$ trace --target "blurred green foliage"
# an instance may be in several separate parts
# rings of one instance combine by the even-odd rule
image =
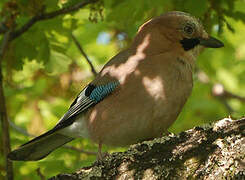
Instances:
[[[236,118],[244,116],[245,106],[241,99],[218,95],[213,93],[213,89],[217,83],[222,84],[225,90],[240,97],[245,96],[245,36],[244,32],[245,26],[245,4],[243,0],[214,0],[156,0],[152,1],[132,0],[117,1],[111,0],[104,0],[72,13],[60,16],[53,19],[38,22],[26,32],[11,42],[3,63],[4,87],[9,119],[15,124],[11,126],[11,144],[14,149],[31,138],[24,134],[25,130],[30,134],[37,135],[53,127],[67,109],[69,105],[79,92],[93,77],[88,65],[75,45],[71,37],[72,32],[79,41],[98,71],[114,55],[121,50],[127,48],[140,25],[150,18],[171,10],[177,10],[189,12],[197,17],[202,21],[208,32],[222,40],[225,44],[224,48],[215,50],[211,49],[205,50],[198,59],[193,92],[177,121],[169,130],[175,133],[231,115]],[[15,179],[39,179],[36,169],[40,167],[41,172],[48,178],[60,172],[72,172],[83,166],[90,165],[96,157],[65,148],[60,148],[43,160],[36,162],[14,162]],[[16,29],[20,28],[32,17],[43,12],[49,12],[81,2],[80,0],[1,0],[0,5],[0,22],[6,26]],[[74,140],[70,145],[83,150],[96,152],[97,146],[90,141],[85,139]],[[0,156],[0,180],[5,174],[2,156]],[[104,147],[108,152],[125,150],[121,148],[112,148]]]

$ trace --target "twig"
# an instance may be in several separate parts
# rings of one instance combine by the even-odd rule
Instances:
[[[9,127],[7,115],[7,111],[5,101],[5,99],[3,87],[2,65],[2,62],[4,58],[5,53],[9,43],[10,33],[12,32],[8,31],[7,31],[4,36],[3,39],[0,49],[0,117],[2,129],[2,136],[3,154],[5,162],[5,167],[7,175],[6,174],[7,179],[11,180],[14,178],[13,169],[13,163],[7,159],[7,156],[8,154],[11,150],[10,146]]]
[[[225,89],[223,85],[221,84],[217,84],[219,83],[213,85],[212,94],[215,96],[220,97],[226,99],[227,99],[231,98],[240,100],[241,102],[245,102],[245,97],[239,96],[230,92],[226,90]]]
[[[10,120],[8,119],[9,124],[13,129],[22,134],[29,137],[35,137],[35,135],[29,133],[24,129],[18,126]]]
[[[24,129],[18,126],[10,120],[8,120],[11,127],[18,132],[26,136],[34,138],[32,137],[37,137],[34,135],[29,133]],[[97,153],[95,152],[86,151],[69,145],[63,145],[62,148],[64,148],[72,150],[77,152],[82,153],[89,155],[97,155]]]
[[[70,7],[65,7],[61,9],[51,12],[39,14],[31,18],[28,22],[18,29],[12,32],[11,35],[11,40],[15,39],[16,38],[25,32],[37,22],[40,21],[48,19],[51,19],[60,15],[62,15],[73,12],[84,7],[85,6],[89,4],[92,4],[97,2],[100,0],[83,0],[83,1],[74,5],[68,6]]]
[[[45,176],[43,174],[40,169],[40,167],[36,169],[36,171],[41,180],[45,180]]]
[[[223,85],[218,83],[215,84],[211,83],[209,78],[205,72],[199,70],[198,75],[198,77],[199,81],[205,84],[209,84],[212,85],[212,92],[211,92],[213,96],[221,101],[227,109],[229,113],[230,113],[234,112],[233,108],[228,104],[227,100],[230,99],[236,99],[242,102],[245,102],[245,97],[234,94],[226,90],[225,89]]]
[[[245,102],[245,97],[239,96],[235,94],[229,92],[225,90],[225,92],[224,92],[227,98],[232,98],[237,99],[243,102]]]
[[[4,21],[0,22],[0,34],[4,33],[8,31],[8,29],[3,22]]]
[[[86,60],[90,67],[91,71],[95,77],[97,74],[97,73],[91,61],[88,57],[86,53],[85,52],[76,38],[72,33],[71,36],[75,44],[79,50]]]
[[[83,153],[89,155],[97,155],[97,152],[92,152],[83,150],[72,146],[66,145],[62,146],[67,149],[70,149],[76,151],[80,153]]]

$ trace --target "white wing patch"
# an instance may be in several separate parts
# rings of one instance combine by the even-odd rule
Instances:
[[[70,125],[60,130],[59,133],[60,133],[67,136],[75,138],[89,138],[89,133],[87,127],[86,121],[84,116],[83,115],[79,115],[75,118],[77,119]]]

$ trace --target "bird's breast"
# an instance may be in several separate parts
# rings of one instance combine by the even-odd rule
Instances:
[[[150,61],[146,63],[139,63],[136,69],[127,75],[116,91],[88,111],[86,115],[87,123],[90,136],[95,142],[99,142],[110,145],[121,146],[127,145],[160,136],[176,119],[191,92],[192,86],[192,76],[191,72],[187,71],[180,72],[179,65],[171,62],[160,63],[159,65],[154,64]]]

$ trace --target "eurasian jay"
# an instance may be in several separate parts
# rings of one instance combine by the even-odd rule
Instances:
[[[155,138],[161,136],[163,132],[167,132],[168,127],[175,121],[187,99],[191,94],[193,83],[192,74],[196,59],[201,49],[205,47],[216,48],[223,47],[223,43],[207,34],[203,27],[197,19],[186,13],[182,12],[169,12],[158,17],[152,19],[143,24],[139,29],[130,47],[113,57],[102,69],[95,79],[83,89],[71,105],[69,109],[59,121],[54,128],[24,144],[17,149],[9,153],[8,158],[12,160],[26,161],[39,160],[45,157],[54,150],[78,137],[89,138],[93,141],[99,144],[99,155],[101,158],[101,145],[104,144],[114,146],[124,146]]]

